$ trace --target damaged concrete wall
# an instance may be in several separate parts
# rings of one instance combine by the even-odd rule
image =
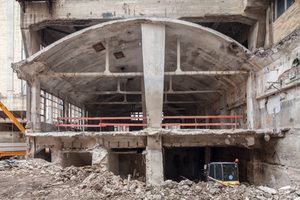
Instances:
[[[20,26],[20,7],[18,2],[14,1],[0,0],[0,42],[1,46],[0,51],[0,63],[1,61],[0,70],[1,70],[0,77],[1,82],[0,93],[0,99],[6,106],[10,110],[26,110],[26,97],[22,94],[21,81],[13,71],[10,64],[21,60],[22,52],[22,40]]]
[[[272,128],[276,129],[283,128],[290,128],[300,130],[300,119],[298,115],[300,111],[299,95],[300,93],[299,85],[300,81],[300,67],[299,63],[297,64],[300,54],[300,46],[299,46],[288,53],[283,55],[278,59],[260,71],[256,74],[257,78],[257,85],[256,96],[258,100],[261,114],[261,120],[264,128]]]
[[[300,158],[298,154],[300,145],[300,119],[299,115],[300,111],[300,89],[299,85],[300,81],[300,67],[299,62],[300,46],[296,45],[297,47],[290,50],[288,49],[283,50],[287,53],[282,53],[280,57],[256,74],[257,82],[258,86],[256,95],[259,102],[261,116],[262,128],[271,128],[275,131],[283,130],[284,131],[288,131],[283,138],[274,138],[263,144],[263,148],[255,154],[253,161],[253,166],[254,182],[260,182],[276,188],[291,184],[299,184],[300,167]],[[294,41],[294,43],[299,44],[299,40]],[[270,57],[276,57],[276,55],[271,55]]]
[[[23,24],[35,24],[45,20],[60,19],[85,19],[90,22],[94,19],[100,19],[107,20],[123,18],[152,17],[160,17],[177,18],[189,16],[194,17],[204,16],[210,14],[228,15],[228,13],[236,15],[240,15],[244,13],[245,5],[244,1],[236,0],[227,1],[215,0],[212,1],[204,0],[199,1],[195,0],[190,0],[178,3],[171,2],[166,0],[156,1],[142,1],[134,0],[129,3],[121,1],[117,2],[113,2],[108,0],[101,1],[101,5],[98,1],[64,0],[58,0],[53,3],[52,15],[50,14],[46,3],[44,2],[27,3],[25,15],[32,16],[30,17],[24,18]],[[75,5],[78,9],[74,9]],[[183,2],[184,6],[182,6]]]

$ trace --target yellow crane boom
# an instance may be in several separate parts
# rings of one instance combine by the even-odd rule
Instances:
[[[0,100],[0,107],[4,112],[14,123],[21,131],[25,136],[25,129],[13,115]],[[18,151],[4,152],[0,151],[0,158],[2,157],[9,156],[22,155],[26,155],[26,151]]]
[[[20,130],[25,136],[25,129],[13,115],[0,100],[0,107],[4,112],[14,123]]]

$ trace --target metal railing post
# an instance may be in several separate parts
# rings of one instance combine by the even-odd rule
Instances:
[[[235,114],[235,130],[237,127],[237,116]]]
[[[100,132],[101,132],[102,120],[100,118],[100,124],[99,122],[100,128]]]
[[[84,124],[85,125],[84,119],[84,115],[82,119],[82,123],[83,133],[85,130]]]
[[[59,118],[57,118],[57,125],[58,127],[57,132],[61,131],[60,130],[59,126],[60,128],[59,123]]]

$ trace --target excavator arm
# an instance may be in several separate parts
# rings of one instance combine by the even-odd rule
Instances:
[[[0,107],[4,112],[14,123],[20,130],[25,136],[25,129],[13,115],[0,100]]]
[[[4,112],[14,123],[20,130],[25,136],[25,129],[13,115],[0,100],[0,107]],[[2,157],[11,156],[22,155],[26,155],[26,151],[14,151],[4,152],[0,151],[0,158]]]

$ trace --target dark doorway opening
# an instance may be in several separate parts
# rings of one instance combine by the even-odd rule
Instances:
[[[164,167],[165,179],[170,179],[176,181],[180,181],[187,178],[196,182],[203,180],[205,180],[204,174],[205,154],[205,148],[201,147],[177,147],[175,148],[164,148]]]
[[[64,152],[63,155],[62,164],[61,162],[63,168],[67,167],[72,166],[78,167],[92,165],[92,154],[89,152]]]
[[[46,150],[45,148],[43,149],[42,149],[37,153],[35,154],[34,158],[38,158],[43,159],[49,162],[53,161],[52,160],[51,155],[51,149]]]
[[[250,150],[246,148],[236,147],[212,147],[211,150],[211,157],[210,162],[234,162],[236,158],[237,159],[239,160],[238,164],[239,172],[239,181],[242,182],[248,182],[247,173],[247,168],[248,162],[250,162],[251,161],[250,156]]]
[[[127,149],[111,149],[111,151],[109,154],[108,160],[109,165],[108,166],[109,170],[113,172],[116,175],[120,175],[122,179],[123,178],[127,178],[129,174],[133,178],[131,179],[136,179],[140,181],[145,181],[146,174],[146,170],[145,155],[143,154],[144,148],[129,148]]]

